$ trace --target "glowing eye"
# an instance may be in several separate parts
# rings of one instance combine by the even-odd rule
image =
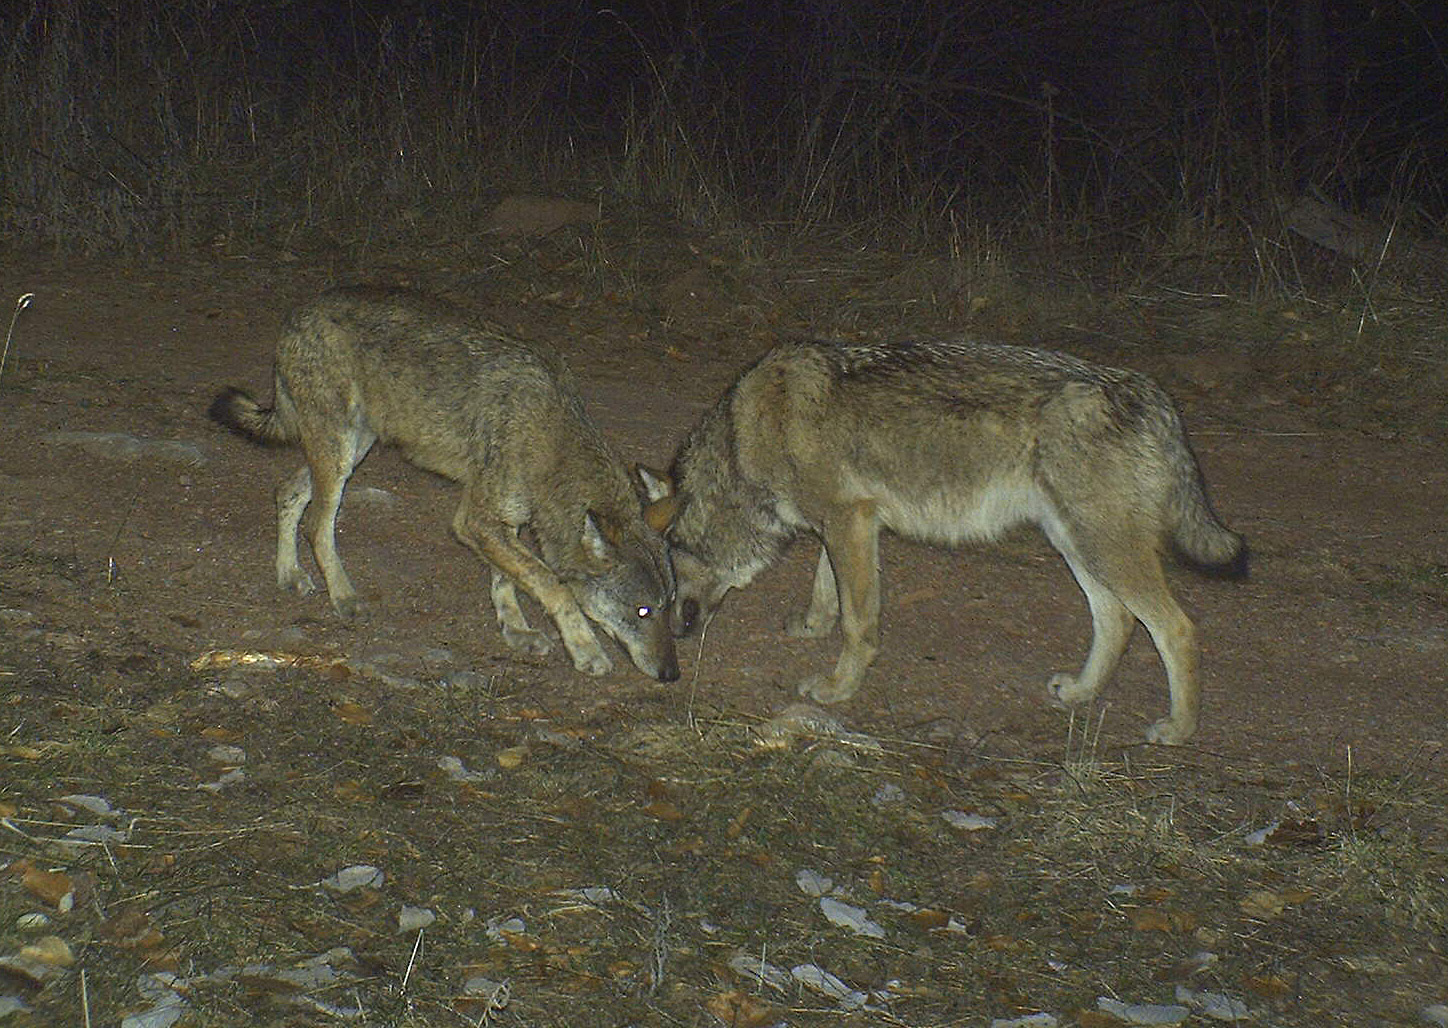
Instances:
[[[647,618],[651,616],[653,612],[652,608],[648,606],[639,606],[636,612],[639,618]]]

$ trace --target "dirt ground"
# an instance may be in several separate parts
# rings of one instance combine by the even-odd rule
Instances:
[[[564,352],[582,381],[591,412],[626,458],[664,467],[687,427],[778,328],[791,329],[807,306],[782,275],[769,291],[721,277],[715,264],[681,249],[645,303],[575,268],[550,268],[548,249],[496,254],[461,270],[442,261],[335,264],[221,258],[176,266],[44,261],[3,267],[4,299],[36,294],[17,324],[0,385],[0,791],[11,832],[0,836],[1,950],[14,952],[31,939],[14,924],[36,897],[18,886],[21,862],[91,879],[96,896],[69,914],[49,908],[51,927],[79,955],[98,951],[118,908],[145,910],[168,939],[190,939],[186,953],[116,948],[92,972],[92,1000],[111,1023],[147,1004],[128,984],[150,964],[191,974],[265,955],[266,943],[209,943],[198,907],[163,915],[164,879],[108,878],[107,857],[40,846],[70,822],[56,802],[66,794],[102,795],[119,808],[157,810],[156,783],[197,777],[196,753],[216,739],[245,747],[250,764],[272,762],[271,790],[201,820],[244,826],[291,819],[297,836],[322,838],[337,785],[315,768],[368,784],[367,768],[393,768],[395,780],[367,785],[385,798],[421,779],[397,760],[442,737],[530,745],[522,727],[535,718],[596,744],[710,723],[742,734],[794,703],[793,683],[832,660],[837,640],[793,641],[779,630],[787,611],[804,602],[815,550],[801,543],[786,562],[728,600],[702,643],[682,650],[683,680],[667,687],[646,680],[617,652],[614,672],[596,681],[574,673],[563,654],[524,660],[504,649],[491,615],[485,570],[446,531],[457,490],[380,450],[355,475],[340,519],[339,548],[370,615],[343,625],[321,597],[280,595],[273,584],[274,486],[300,454],[251,447],[206,421],[209,399],[229,383],[267,396],[273,338],[285,309],[337,280],[399,281],[447,293]],[[1242,966],[1227,985],[1246,994],[1254,1023],[1417,1023],[1418,1010],[1448,1001],[1441,909],[1448,852],[1441,797],[1448,782],[1448,447],[1440,440],[1327,426],[1253,376],[1207,385],[1152,348],[1103,345],[1100,335],[1051,326],[1015,341],[1044,343],[1153,372],[1181,402],[1218,510],[1252,544],[1252,578],[1241,583],[1172,577],[1203,638],[1204,718],[1199,736],[1179,751],[1145,746],[1143,731],[1166,707],[1162,667],[1140,631],[1100,709],[1070,722],[1045,702],[1044,681],[1083,658],[1090,630],[1086,605],[1060,559],[1033,532],[954,553],[889,539],[884,548],[884,649],[861,694],[834,714],[846,728],[903,753],[926,746],[957,804],[986,766],[1043,773],[1086,760],[1119,775],[1166,776],[1137,795],[1222,793],[1208,843],[1287,817],[1333,838],[1355,827],[1357,782],[1413,800],[1400,820],[1423,862],[1430,913],[1394,921],[1370,903],[1351,909],[1367,940],[1382,932],[1393,969],[1350,973],[1304,942],[1332,973]],[[638,955],[597,969],[592,992],[561,987],[531,1008],[515,967],[512,1005],[395,1006],[366,1023],[623,1023],[604,1011],[650,1023],[837,1023],[826,1002],[780,993],[758,1018],[717,998],[751,988],[699,970],[691,998],[619,983],[644,980]],[[1118,1024],[1093,1006],[1095,984],[1044,987],[982,979],[951,1000],[914,998],[857,1022],[975,1024],[1053,1006],[1066,1023]],[[77,1023],[76,966],[54,978],[11,972],[33,1012],[13,1015],[19,1024]],[[324,1023],[325,1015],[246,996],[208,1005],[189,993],[195,1023]],[[296,655],[301,665],[268,672],[189,667],[207,651]],[[375,832],[416,855],[428,833],[397,807]],[[1255,936],[1225,930],[1214,947],[1178,924],[1162,963]],[[680,775],[650,772],[637,806],[677,805]],[[728,836],[727,769],[705,783],[719,831]],[[363,960],[366,981],[398,980],[409,966],[405,947],[384,972]],[[889,956],[849,964],[854,982],[887,975]],[[266,872],[267,854],[248,852],[230,889]],[[313,814],[277,801],[292,788],[316,790]],[[438,971],[438,995],[458,993],[464,973]],[[1242,985],[1282,971],[1284,995]],[[588,860],[561,852],[550,883]],[[610,789],[597,785],[578,802],[610,807]],[[447,817],[468,817],[466,792],[446,801]],[[318,878],[354,859],[339,845]],[[607,871],[616,889],[632,881],[625,862]],[[889,334],[889,319],[858,318],[863,330]],[[1265,874],[1257,887],[1282,890],[1286,874]],[[1009,847],[992,874],[1011,879]],[[739,742],[740,766],[763,759]],[[1348,797],[1335,815],[1320,797]],[[1233,871],[1211,878],[1230,892]],[[1290,952],[1291,930],[1271,943]]]

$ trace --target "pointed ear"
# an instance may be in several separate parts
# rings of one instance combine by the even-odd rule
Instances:
[[[647,505],[644,509],[644,518],[649,527],[661,534],[667,531],[677,516],[680,504],[678,494],[671,493]]]
[[[582,538],[582,543],[590,555],[598,559],[605,557],[611,548],[617,545],[620,537],[616,527],[610,520],[598,516],[589,510],[585,515]]]
[[[634,464],[632,470],[643,494],[649,503],[654,503],[672,495],[676,492],[675,484],[669,475],[655,471],[641,464]]]

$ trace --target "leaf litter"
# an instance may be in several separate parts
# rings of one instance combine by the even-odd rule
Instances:
[[[85,973],[92,1018],[150,1028],[192,1017],[217,1025],[289,1018],[418,1025],[558,1019],[579,1025],[705,1014],[724,1024],[831,1024],[848,1011],[908,1024],[960,1020],[1033,1028],[1059,1023],[1176,1023],[1189,1018],[1299,1025],[1330,1023],[1344,994],[1365,995],[1389,972],[1420,986],[1381,992],[1372,1008],[1428,1022],[1440,963],[1428,941],[1444,929],[1445,892],[1410,824],[1444,814],[1441,799],[1400,782],[1378,782],[1377,819],[1392,831],[1368,833],[1356,807],[1306,802],[1271,819],[1254,770],[1101,761],[1091,770],[866,736],[797,709],[760,745],[760,727],[718,712],[685,723],[667,704],[605,705],[583,720],[540,708],[523,682],[499,695],[494,675],[407,689],[325,659],[270,663],[276,688],[197,691],[190,677],[154,682],[145,708],[132,708],[97,675],[76,674],[78,695],[121,729],[85,739],[60,722],[11,737],[0,817],[10,836],[0,875],[6,930],[0,1003],[56,1023],[80,1023],[78,976]],[[1308,821],[1313,830],[1253,832],[1240,826]],[[1356,984],[1357,991],[1300,989],[1301,980]],[[72,759],[79,744],[105,747],[104,761]],[[237,673],[217,663],[194,671],[203,678]]]

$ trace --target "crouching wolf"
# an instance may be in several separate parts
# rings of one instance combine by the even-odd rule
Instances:
[[[798,691],[826,704],[852,697],[879,649],[878,533],[884,528],[908,538],[949,545],[992,538],[1016,524],[1034,521],[1062,554],[1086,596],[1093,618],[1093,641],[1081,671],[1051,677],[1049,691],[1067,705],[1088,701],[1114,672],[1137,620],[1146,626],[1166,667],[1171,713],[1148,730],[1150,741],[1178,745],[1198,727],[1199,695],[1195,630],[1168,590],[1161,559],[1165,544],[1202,571],[1240,577],[1246,570],[1245,543],[1215,516],[1179,417],[1166,393],[1142,374],[1093,365],[1065,354],[1003,345],[939,341],[879,345],[803,342],[777,346],[745,371],[684,441],[663,488],[677,490],[649,507],[650,522],[667,531],[678,579],[674,626],[683,635],[714,611],[729,590],[747,585],[803,529],[823,541],[808,610],[785,626],[791,635],[819,637],[840,623],[844,647],[832,672],[807,678]]]
[[[556,353],[517,341],[441,300],[401,290],[346,288],[328,291],[290,315],[276,349],[273,405],[265,407],[234,387],[219,394],[209,411],[214,419],[259,443],[301,443],[307,464],[278,487],[278,586],[306,594],[313,583],[298,561],[297,529],[308,506],[307,533],[334,607],[345,618],[358,612],[357,595],[336,553],[335,522],[347,479],[377,441],[396,444],[412,463],[462,484],[462,499],[451,526],[456,537],[494,567],[491,596],[505,641],[515,649],[542,655],[553,645],[547,636],[529,626],[515,592],[515,583],[536,598],[555,622],[577,670],[600,676],[612,667],[587,619],[621,643],[639,669],[664,682],[679,678],[670,620],[674,581],[665,542],[643,519],[644,494],[585,412],[572,378]],[[530,528],[542,559],[518,538],[524,527]]]

